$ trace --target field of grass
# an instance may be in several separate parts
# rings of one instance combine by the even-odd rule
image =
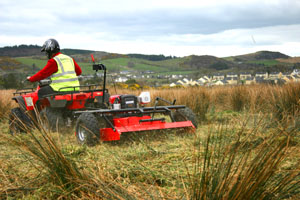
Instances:
[[[37,59],[29,57],[17,57],[19,58],[15,58],[15,59],[23,64],[30,66],[32,66],[34,63],[36,66],[36,67],[40,68],[40,69],[44,67],[46,65],[47,61],[46,59],[42,60],[41,59]]]
[[[0,199],[156,199],[236,199],[241,200],[254,199],[300,199],[300,120],[299,114],[300,104],[300,84],[294,84],[282,86],[259,85],[247,86],[204,88],[198,87],[192,88],[166,89],[162,90],[150,89],[152,99],[157,96],[170,100],[176,99],[178,104],[184,104],[191,108],[197,116],[199,125],[195,133],[176,130],[123,134],[119,142],[103,142],[93,147],[81,146],[77,144],[73,129],[62,133],[51,133],[40,130],[31,130],[26,134],[11,136],[8,129],[8,111],[16,105],[9,102],[13,91],[0,91],[1,134],[0,143]],[[130,93],[139,94],[138,90],[133,91],[118,89],[118,93]],[[112,95],[115,90],[111,89]]]

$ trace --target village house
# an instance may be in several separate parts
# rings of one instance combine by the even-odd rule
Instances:
[[[197,85],[202,86],[209,84],[207,83],[209,82],[204,82],[200,80],[196,80],[197,84]]]
[[[282,77],[282,79],[287,76],[291,76],[292,74],[292,72],[286,72],[282,73],[281,79]]]
[[[250,72],[241,72],[240,75],[240,80],[246,80],[247,78],[251,78],[252,76]]]
[[[247,77],[247,78],[243,80],[245,85],[248,85],[256,83],[255,82],[255,78],[251,77]]]
[[[268,73],[266,72],[258,72],[255,74],[255,78],[259,77],[257,78],[263,78],[264,79],[268,78]]]
[[[168,86],[171,87],[182,86],[182,84],[181,84],[177,82],[178,83],[172,83]]]
[[[171,75],[171,78],[174,79],[178,79],[180,77],[177,75]]]
[[[203,79],[207,80],[209,82],[212,80],[207,76],[203,76]]]
[[[216,80],[214,81],[219,80],[224,80],[225,76],[224,74],[216,74],[212,76],[212,80]]]
[[[190,80],[189,85],[194,86],[200,86],[200,83],[197,81]]]
[[[184,86],[187,86],[187,83],[181,80],[178,80],[176,83],[176,84]]]
[[[122,71],[120,71],[121,76],[122,75],[126,75],[130,73],[130,71],[124,70]]]
[[[255,84],[256,83],[257,84],[266,83],[266,78],[265,80],[264,76],[255,76],[253,80]]]
[[[204,76],[200,78],[199,77],[198,82],[201,83],[205,84],[211,82],[210,78],[206,76]]]
[[[290,75],[286,75],[288,76],[283,76],[282,79],[287,83],[293,82],[294,80],[294,78]]]
[[[200,85],[206,85],[210,83],[211,82],[203,78],[201,78],[197,80]]]
[[[272,72],[269,74],[269,78],[274,80],[282,77],[282,73],[280,72]]]
[[[126,77],[120,77],[116,79],[115,78],[115,82],[123,83],[127,81],[129,79]]]
[[[229,84],[228,81],[227,82],[224,78],[223,80],[218,80],[214,83],[212,84],[218,86],[228,85]]]
[[[300,76],[295,74],[293,76],[292,74],[292,78],[294,79],[294,82],[300,82]]]
[[[238,78],[238,74],[231,72],[229,72],[226,76],[226,78]]]
[[[238,77],[227,77],[225,80],[227,81],[229,85],[237,85],[238,83]]]
[[[300,75],[300,71],[298,69],[294,69],[292,73],[290,74],[293,75]]]

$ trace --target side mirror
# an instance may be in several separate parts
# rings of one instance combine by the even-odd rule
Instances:
[[[146,104],[151,102],[150,92],[143,92],[138,96],[138,100],[140,104]]]

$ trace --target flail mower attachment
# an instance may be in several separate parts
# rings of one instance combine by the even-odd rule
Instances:
[[[107,141],[120,140],[121,133],[130,132],[135,132],[155,130],[169,129],[176,128],[190,128],[194,131],[197,125],[196,119],[194,115],[190,109],[184,106],[180,105],[175,105],[173,106],[159,106],[155,107],[133,108],[118,109],[116,110],[104,109],[85,111],[79,111],[75,114],[80,114],[76,128],[76,133],[77,137],[82,137],[78,140],[83,140],[88,139],[85,137],[97,136],[93,139],[99,139],[103,141]],[[155,113],[159,113],[170,116],[172,122],[166,122],[165,118],[155,118],[153,117]]]

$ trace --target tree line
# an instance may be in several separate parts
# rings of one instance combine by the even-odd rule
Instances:
[[[152,55],[136,54],[126,54],[130,57],[133,58],[137,58],[144,59],[152,61],[160,61],[164,60],[178,58],[175,56],[165,56],[161,54],[159,55]]]

